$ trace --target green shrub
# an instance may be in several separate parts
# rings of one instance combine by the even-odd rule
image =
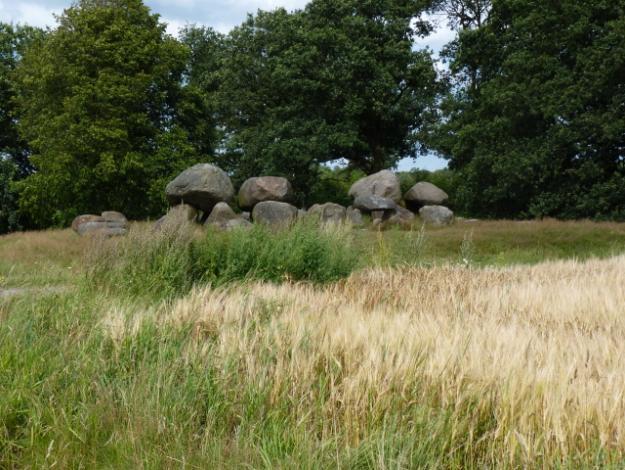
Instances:
[[[167,297],[185,292],[198,283],[209,283],[216,286],[231,282],[254,279],[272,282],[295,281],[308,281],[316,283],[331,282],[348,276],[356,266],[357,258],[348,230],[338,227],[317,227],[309,223],[298,223],[289,229],[276,231],[260,226],[255,226],[249,230],[237,230],[230,232],[209,231],[199,236],[191,227],[175,230],[166,229],[160,232],[150,232],[144,229],[134,229],[127,239],[110,241],[93,250],[88,262],[89,266],[87,280],[91,286],[118,290],[133,295],[147,295],[159,298]]]

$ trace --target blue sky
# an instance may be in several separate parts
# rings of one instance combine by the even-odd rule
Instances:
[[[254,12],[259,9],[268,10],[279,7],[290,9],[300,8],[306,5],[307,0],[145,0],[153,11],[160,14],[162,18],[168,25],[168,31],[175,35],[179,28],[188,24],[202,24],[210,26],[221,32],[227,32],[234,26],[241,23],[245,18],[248,12]],[[54,14],[59,14],[72,3],[68,0],[0,0],[0,22],[25,23],[36,26],[55,26]],[[438,27],[436,32],[417,46],[427,46],[437,51],[454,36],[447,28],[444,20],[437,20]],[[400,169],[404,170],[416,167],[433,170],[446,166],[446,162],[433,156],[427,156],[415,160],[406,159],[400,163]]]

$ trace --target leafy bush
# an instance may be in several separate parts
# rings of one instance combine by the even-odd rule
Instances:
[[[273,231],[261,226],[255,226],[250,230],[238,230],[230,232],[209,231],[200,235],[190,226],[175,230],[167,228],[157,233],[142,229],[132,230],[128,238],[103,244],[97,249],[92,250],[87,278],[89,285],[124,291],[132,295],[148,295],[161,298],[185,292],[198,283],[210,283],[214,285],[222,285],[229,282],[253,279],[274,282],[290,281],[331,282],[348,276],[356,266],[357,258],[356,251],[352,248],[349,232],[341,228],[321,228],[301,222],[287,230]]]

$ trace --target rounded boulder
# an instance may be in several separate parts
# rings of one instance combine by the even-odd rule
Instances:
[[[251,223],[235,213],[227,203],[221,202],[216,204],[205,222],[205,226],[209,226],[224,230],[231,230],[237,228],[247,228],[251,227]]]
[[[374,196],[390,199],[396,203],[400,202],[402,197],[399,178],[391,170],[384,170],[366,177],[359,180],[352,185],[348,194],[355,199],[359,197]]]
[[[234,188],[228,175],[221,169],[211,164],[197,164],[185,170],[167,185],[166,190],[166,196],[171,205],[175,205],[185,203],[205,212],[210,212],[218,202],[228,202],[232,200],[234,196]]]
[[[450,225],[454,219],[454,214],[451,210],[446,207],[437,205],[431,205],[422,207],[419,211],[419,215],[424,222],[431,225],[440,226]]]
[[[238,196],[239,207],[243,209],[252,209],[256,204],[266,201],[289,202],[293,200],[294,194],[293,189],[290,183],[286,178],[271,176],[264,176],[262,177],[255,177],[247,179],[240,188]]]
[[[433,184],[428,182],[419,182],[412,187],[404,196],[407,205],[418,208],[430,205],[443,205],[448,199],[447,193]]]
[[[315,204],[308,209],[307,215],[318,218],[323,223],[341,223],[345,221],[346,217],[346,208],[336,203],[326,203],[324,204]]]
[[[285,227],[294,223],[298,217],[298,209],[290,204],[285,202],[269,201],[264,201],[255,205],[252,214],[252,218],[254,222],[268,226],[275,227]]]

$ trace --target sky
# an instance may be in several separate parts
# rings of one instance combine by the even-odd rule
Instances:
[[[248,13],[254,13],[259,9],[268,10],[283,7],[289,10],[304,7],[308,0],[145,0],[146,4],[151,7],[152,11],[161,15],[163,21],[168,24],[168,32],[175,35],[180,28],[188,24],[194,24],[210,26],[224,34],[243,21]],[[54,15],[59,14],[71,4],[71,0],[0,0],[0,22],[27,24],[42,27],[55,25]],[[447,28],[444,20],[436,19],[434,23],[438,24],[437,31],[416,46],[430,47],[433,51],[438,52],[442,46],[453,38],[453,33]],[[446,161],[431,155],[414,160],[406,159],[400,162],[399,168],[404,171],[414,167],[432,170],[446,167]]]

